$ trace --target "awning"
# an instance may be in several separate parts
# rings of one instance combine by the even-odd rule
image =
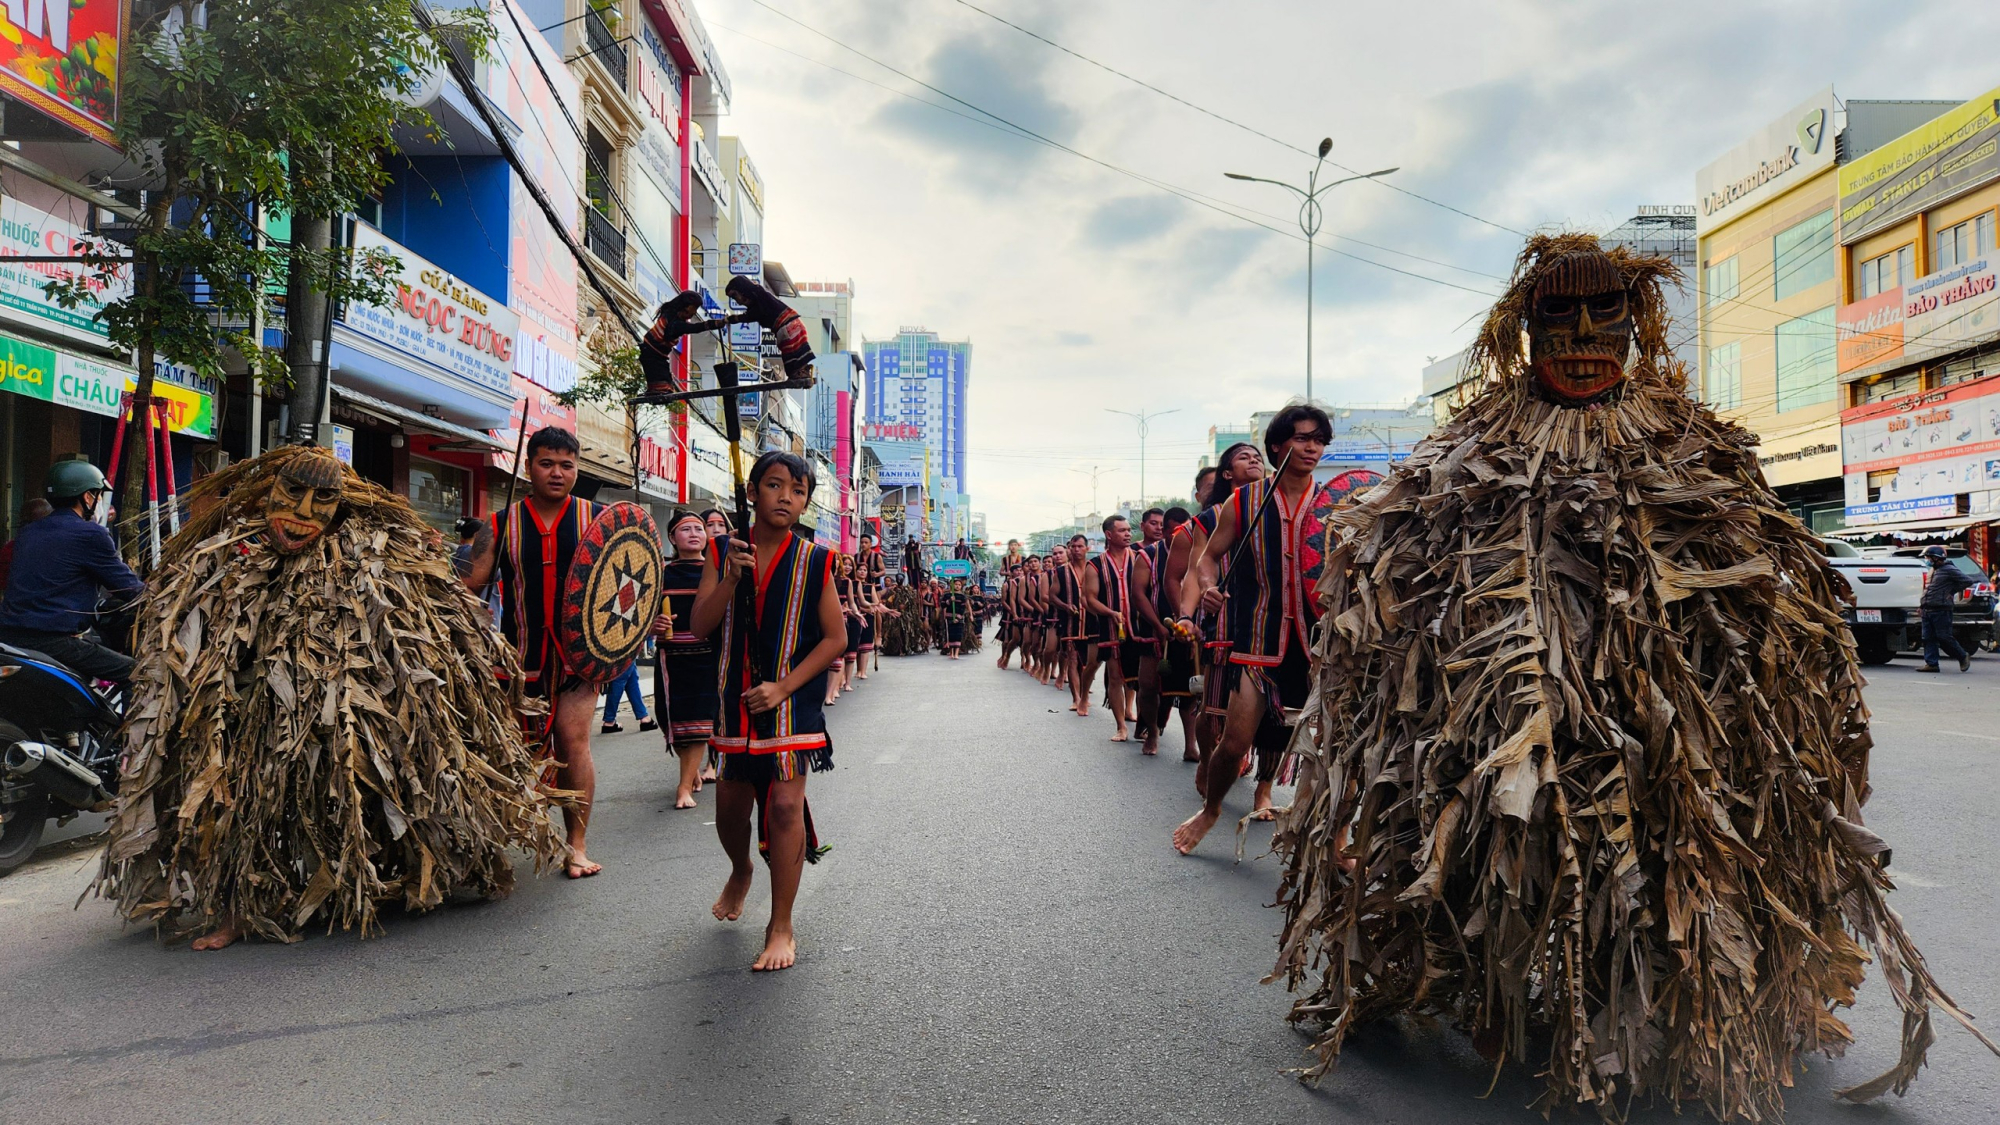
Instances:
[[[512,454],[512,446],[495,439],[488,434],[424,414],[336,384],[331,387],[334,397],[342,400],[355,409],[394,422],[494,450]]]
[[[1966,516],[1943,520],[1918,520],[1886,523],[1861,527],[1851,527],[1825,533],[1828,537],[1846,540],[1869,538],[1878,535],[1915,539],[1939,539],[1950,538],[1969,526],[1994,521],[1991,516]]]

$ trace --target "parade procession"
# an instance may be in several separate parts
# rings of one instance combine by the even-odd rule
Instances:
[[[2000,11],[1922,4],[1851,20],[1772,3],[1634,13],[1470,4],[1404,10],[923,0],[811,7],[781,0],[414,0],[19,0],[0,15],[0,1121],[1095,1122],[2000,1123],[2000,275],[2000,69],[1968,45],[2000,36]]]

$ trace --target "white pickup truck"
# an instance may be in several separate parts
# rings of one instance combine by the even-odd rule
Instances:
[[[1855,596],[1855,605],[1842,605],[1842,613],[1856,639],[1859,658],[1866,665],[1887,664],[1898,653],[1914,646],[1920,624],[1918,609],[1924,588],[1926,565],[1921,559],[1896,557],[1864,557],[1851,545],[1838,539],[1821,539],[1829,566],[1844,577]]]

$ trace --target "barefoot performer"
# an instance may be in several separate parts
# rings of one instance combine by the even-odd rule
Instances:
[[[1081,716],[1088,715],[1090,679],[1084,678],[1083,669],[1088,666],[1094,679],[1096,650],[1094,638],[1090,635],[1083,595],[1084,579],[1087,572],[1088,539],[1079,533],[1072,536],[1062,554],[1062,559],[1050,582],[1050,598],[1058,608],[1058,635],[1065,681],[1073,697],[1071,709]]]
[[[526,445],[529,496],[492,515],[476,539],[465,585],[477,593],[497,578],[502,604],[501,630],[520,656],[525,695],[550,702],[542,730],[558,768],[557,785],[581,796],[563,809],[570,852],[563,869],[571,880],[595,876],[602,868],[586,855],[586,832],[596,785],[590,740],[599,686],[582,680],[567,665],[559,637],[560,601],[579,538],[598,514],[598,505],[572,496],[580,447],[573,432],[551,425],[533,433]]]
[[[490,629],[482,600],[463,589],[434,535],[405,499],[367,482],[319,447],[287,446],[229,466],[193,487],[191,521],[167,543],[137,614],[131,703],[121,735],[127,753],[97,887],[128,920],[153,922],[164,940],[198,933],[195,949],[219,949],[247,935],[289,943],[315,927],[379,933],[384,906],[424,912],[455,896],[504,897],[514,885],[514,847],[552,868],[566,852],[550,821],[531,741],[522,731],[519,669],[515,652]]]
[[[1164,512],[1163,531],[1165,536],[1147,564],[1153,578],[1155,611],[1161,643],[1155,671],[1158,697],[1155,714],[1156,737],[1176,711],[1180,714],[1183,739],[1183,761],[1199,761],[1196,729],[1199,706],[1192,683],[1200,668],[1200,634],[1191,622],[1181,621],[1178,612],[1179,581],[1170,575],[1172,554],[1178,544],[1183,551],[1182,565],[1185,569],[1185,542],[1191,517],[1187,509],[1177,505]]]
[[[792,913],[804,864],[822,855],[806,800],[806,773],[832,768],[832,749],[822,709],[827,671],[846,652],[845,615],[833,581],[832,552],[792,533],[815,485],[807,462],[790,453],[768,452],[757,458],[747,482],[754,499],[754,522],[745,539],[727,540],[708,553],[693,614],[695,634],[712,635],[726,624],[717,745],[723,754],[715,825],[732,870],[712,912],[722,921],[739,919],[753,876],[750,847],[754,815],[760,847],[772,877],[772,912],[764,949],[751,968],[760,971],[786,969],[797,959]]]
[[[717,709],[718,648],[714,637],[694,632],[694,603],[700,587],[709,535],[703,516],[680,509],[670,517],[667,534],[674,556],[666,563],[664,581],[669,610],[654,621],[653,632],[658,641],[656,652],[655,697],[668,749],[679,757],[679,772],[675,809],[696,808],[695,794],[703,787],[702,769],[713,736]]]
[[[1328,488],[1314,482],[1313,473],[1331,437],[1331,421],[1323,410],[1308,403],[1295,403],[1278,412],[1265,431],[1265,453],[1282,467],[1276,477],[1242,485],[1223,506],[1194,574],[1201,593],[1217,588],[1225,558],[1229,560],[1229,695],[1223,735],[1207,768],[1203,808],[1176,828],[1173,846],[1183,854],[1191,853],[1219,818],[1224,801],[1254,744],[1275,763],[1285,745],[1284,711],[1302,708],[1308,695],[1312,630],[1320,611],[1313,592],[1324,550],[1324,521],[1335,503]],[[1183,596],[1182,615],[1191,616],[1199,599]]]
[[[1115,720],[1114,742],[1129,742],[1127,694],[1128,683],[1124,668],[1124,656],[1134,642],[1129,620],[1133,600],[1131,528],[1126,517],[1115,515],[1107,517],[1102,524],[1106,547],[1085,572],[1083,596],[1092,618],[1093,665],[1104,664],[1108,706]]]

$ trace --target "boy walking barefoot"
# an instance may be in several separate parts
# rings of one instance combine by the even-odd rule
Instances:
[[[746,539],[730,539],[707,556],[693,614],[693,632],[707,637],[726,625],[716,747],[724,754],[715,814],[718,834],[732,869],[712,912],[719,921],[739,919],[754,876],[750,848],[753,813],[772,882],[772,911],[763,951],[751,967],[757,972],[789,968],[797,958],[792,913],[804,864],[820,856],[806,799],[806,773],[832,768],[832,748],[826,732],[823,709],[827,669],[844,656],[846,623],[834,581],[831,551],[792,534],[815,486],[812,471],[803,458],[775,451],[758,457],[747,481],[755,513]],[[751,611],[745,613],[737,591],[743,582],[752,582]]]

